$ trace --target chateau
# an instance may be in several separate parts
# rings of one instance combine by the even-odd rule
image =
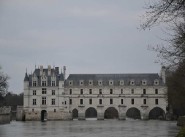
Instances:
[[[25,74],[24,83],[24,104],[25,120],[68,120],[75,119],[84,120],[87,118],[96,118],[99,120],[115,118],[122,120],[127,118],[144,119],[152,119],[165,118],[167,103],[167,88],[165,85],[165,67],[162,67],[160,74],[156,73],[132,74],[69,74],[68,78],[66,78],[66,66],[63,67],[63,71],[59,71],[59,67],[54,67],[48,66],[47,68],[43,68],[43,66],[38,67],[40,68],[36,68],[32,74]]]

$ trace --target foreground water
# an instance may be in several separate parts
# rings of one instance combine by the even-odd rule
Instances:
[[[58,121],[36,122],[11,122],[11,124],[1,125],[0,126],[0,137],[175,137],[180,129],[176,126],[176,122],[168,121],[159,121],[151,120],[147,121],[137,120],[124,120],[126,121],[110,120],[99,121],[93,120],[87,120],[85,121]]]

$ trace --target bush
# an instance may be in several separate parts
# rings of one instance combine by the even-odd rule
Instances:
[[[177,137],[185,137],[185,127],[181,128],[181,129],[178,134]]]

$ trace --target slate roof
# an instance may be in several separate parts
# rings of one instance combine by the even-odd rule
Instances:
[[[59,84],[60,79],[62,81],[64,81],[64,77],[63,73],[59,74],[59,69],[60,68],[56,67],[53,69],[52,67],[51,71],[51,75],[48,75],[48,69],[43,69],[43,72],[47,78],[48,82],[47,80],[48,86],[51,86],[51,78],[52,76],[56,76],[56,86],[60,85]],[[34,74],[27,75],[27,72],[25,75],[24,81],[29,81],[29,86],[32,86],[32,76],[35,75],[37,77],[38,81],[38,86],[41,86],[41,78],[40,69],[38,68],[39,69],[35,69],[33,73]]]
[[[118,85],[120,85],[120,81],[122,80],[124,81],[124,85],[130,85],[130,81],[133,80],[134,80],[135,85],[141,85],[143,80],[146,80],[148,86],[149,85],[153,85],[155,80],[159,80],[159,85],[164,85],[164,84],[160,76],[156,73],[146,73],[142,74],[70,74],[65,83],[65,85],[69,86],[69,81],[73,81],[73,86],[78,86],[80,82],[80,80],[82,80],[84,81],[84,85],[89,85],[89,80],[91,80],[93,81],[93,85],[98,85],[98,81],[102,79],[103,85],[109,85],[109,80],[113,80],[115,86]]]

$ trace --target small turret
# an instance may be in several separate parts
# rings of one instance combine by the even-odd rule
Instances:
[[[25,74],[24,81],[29,81],[29,76],[28,78],[27,71]]]

